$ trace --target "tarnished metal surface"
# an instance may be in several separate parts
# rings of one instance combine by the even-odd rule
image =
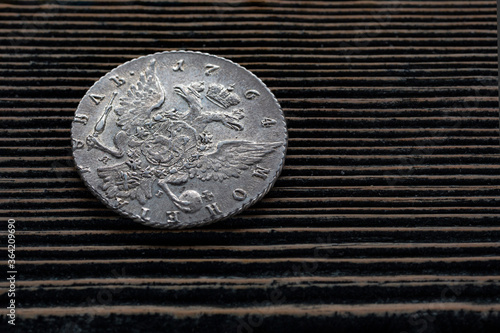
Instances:
[[[262,197],[274,183],[282,168],[287,144],[287,133],[283,113],[273,94],[257,77],[242,67],[223,58],[196,52],[179,51],[154,54],[125,63],[101,78],[84,96],[76,112],[72,128],[72,146],[77,167],[86,184],[106,205],[123,214],[150,226],[164,228],[182,228],[204,225],[238,213]]]

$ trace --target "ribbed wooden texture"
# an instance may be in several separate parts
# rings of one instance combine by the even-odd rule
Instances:
[[[170,1],[18,1],[0,3],[0,52],[1,172],[2,261],[6,260],[6,219],[15,217],[17,226],[18,332],[165,332],[188,331],[209,332],[352,332],[358,330],[401,332],[494,331],[500,327],[500,164],[496,1]],[[117,65],[142,55],[173,49],[199,50],[228,58],[256,73],[270,88],[281,102],[288,122],[290,138],[286,166],[274,189],[259,203],[238,216],[202,229],[178,231],[153,230],[117,216],[94,198],[76,174],[70,151],[70,125],[78,102],[93,83]],[[2,307],[5,313],[7,282],[1,280]]]

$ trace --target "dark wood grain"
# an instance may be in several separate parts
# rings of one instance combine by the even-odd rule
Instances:
[[[18,309],[17,330],[21,332],[292,332],[296,331],[337,332],[372,331],[397,332],[496,332],[500,326],[500,167],[497,30],[497,10],[495,1],[256,1],[118,1],[46,1],[24,0],[0,2],[0,192],[1,238],[4,245],[7,218],[17,220]],[[257,74],[277,96],[286,114],[290,137],[285,169],[275,186],[262,201],[234,218],[200,229],[177,231],[154,230],[121,218],[98,202],[85,187],[75,170],[70,151],[70,125],[79,100],[96,80],[119,64],[142,55],[174,49],[198,50],[229,58]],[[2,304],[7,304],[6,282],[0,282]]]

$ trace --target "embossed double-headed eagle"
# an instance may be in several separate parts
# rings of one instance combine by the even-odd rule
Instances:
[[[113,139],[114,147],[108,147],[100,141],[99,136],[104,130],[107,117],[112,107],[111,103],[105,110],[100,120],[95,126],[93,134],[88,136],[87,141],[89,149],[96,148],[118,159],[126,158],[122,163],[97,169],[98,176],[103,180],[102,188],[108,198],[117,200],[116,206],[126,204],[128,200],[136,200],[143,204],[154,195],[153,190],[156,183],[179,209],[187,213],[195,212],[202,207],[202,195],[195,190],[187,190],[178,196],[174,194],[168,185],[182,185],[195,178],[204,181],[223,181],[231,177],[239,178],[241,173],[262,160],[265,156],[282,145],[277,142],[258,143],[240,140],[219,142],[216,146],[212,141],[212,135],[204,129],[211,123],[218,123],[232,130],[240,131],[244,129],[241,121],[244,117],[244,111],[238,108],[230,109],[241,103],[238,95],[234,93],[232,87],[225,87],[219,84],[212,84],[205,88],[204,82],[196,82],[186,85],[175,85],[172,90],[187,103],[187,109],[181,112],[175,108],[165,110],[165,91],[155,71],[154,59],[141,74],[137,83],[130,86],[114,111],[117,116],[116,124],[120,129]],[[202,102],[203,97],[222,110],[218,111],[205,111]]]

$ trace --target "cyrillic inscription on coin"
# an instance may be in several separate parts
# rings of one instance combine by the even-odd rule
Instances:
[[[287,144],[287,131],[283,113],[274,96],[261,80],[244,68],[226,59],[202,53],[185,51],[173,51],[146,56],[128,62],[112,70],[92,86],[80,102],[73,121],[71,134],[74,159],[81,176],[91,191],[105,204],[120,213],[146,225],[162,228],[182,228],[199,226],[214,222],[238,213],[264,196],[274,184],[283,166]]]

